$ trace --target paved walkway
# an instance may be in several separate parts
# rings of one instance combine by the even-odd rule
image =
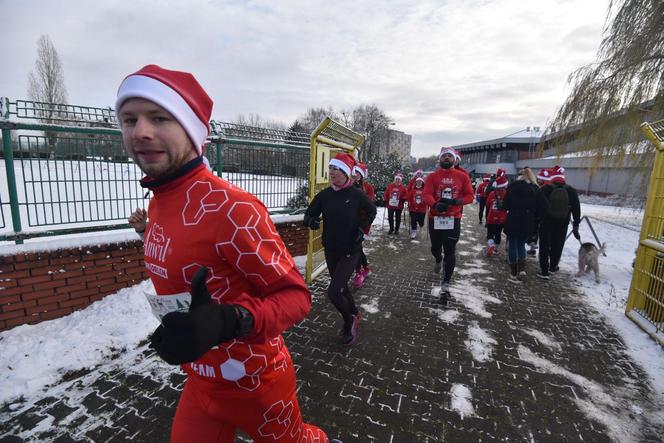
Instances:
[[[325,298],[326,277],[313,284],[314,306],[308,318],[285,335],[298,371],[299,399],[306,419],[347,442],[470,442],[481,441],[540,442],[589,441],[654,442],[662,439],[661,405],[653,404],[645,374],[631,361],[618,334],[584,304],[569,275],[558,275],[545,284],[535,278],[535,260],[529,259],[527,281],[519,286],[507,282],[505,258],[486,259],[481,253],[485,230],[476,224],[476,207],[467,207],[458,252],[450,309],[442,310],[435,294],[441,276],[434,274],[425,231],[419,241],[411,242],[404,231],[396,238],[378,230],[367,244],[374,273],[355,295],[364,312],[359,343],[348,349],[338,344],[339,317]],[[144,343],[139,354],[122,352],[103,366],[68,375],[46,398],[19,414],[4,407],[0,412],[0,442],[22,441],[21,436],[31,436],[40,441],[121,441],[166,442],[183,376],[157,359]]]

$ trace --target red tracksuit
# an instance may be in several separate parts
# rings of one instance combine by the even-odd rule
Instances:
[[[402,210],[404,206],[404,202],[407,196],[407,188],[402,184],[397,184],[393,182],[387,186],[384,195],[384,200],[388,209],[395,209]]]
[[[152,189],[155,194],[149,205],[149,221],[144,240],[145,262],[158,297],[191,291],[191,277],[202,265],[209,268],[207,284],[214,302],[242,305],[254,316],[254,328],[249,336],[219,344],[198,360],[181,366],[188,376],[175,416],[171,438],[173,442],[209,441],[233,442],[236,428],[241,428],[257,442],[281,442],[328,441],[324,432],[314,426],[303,424],[295,393],[295,374],[290,355],[280,333],[304,318],[310,310],[311,302],[309,291],[273,224],[265,207],[256,197],[217,177],[202,164],[183,176]]]

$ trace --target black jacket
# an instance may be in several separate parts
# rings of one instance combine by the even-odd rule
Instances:
[[[541,190],[546,200],[548,206],[549,197],[555,187],[563,187],[567,190],[570,209],[565,221],[565,224],[569,224],[570,218],[570,214],[573,219],[573,225],[577,227],[580,223],[580,203],[578,194],[575,188],[567,184],[559,183],[551,183],[542,187]],[[553,219],[548,215],[548,211],[545,211],[542,218],[542,222],[546,224],[549,223],[560,223],[563,221]]]
[[[507,219],[504,228],[506,235],[526,238],[532,233],[534,220],[539,217],[544,213],[546,206],[546,202],[541,192],[537,186],[522,180],[518,180],[513,182],[508,186],[506,195],[503,201],[503,209],[508,211]]]
[[[360,250],[363,237],[362,229],[371,225],[376,215],[376,208],[363,191],[353,186],[336,191],[329,187],[318,193],[311,202],[305,213],[304,222],[306,226],[310,226],[310,221],[317,218],[322,214],[323,224],[322,244],[326,250],[340,254],[347,254],[356,252]]]

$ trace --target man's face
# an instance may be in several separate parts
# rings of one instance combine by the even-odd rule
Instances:
[[[334,166],[329,166],[329,178],[331,183],[338,187],[342,186],[347,183],[348,178],[340,169]]]
[[[128,153],[145,174],[156,179],[162,178],[171,174],[188,162],[196,158],[198,154],[184,129],[170,113],[160,106],[151,101],[139,98],[132,98],[122,104],[119,114],[124,145]]]
[[[356,172],[353,176],[353,181],[356,183],[360,181],[362,177],[361,174],[357,173]]]
[[[440,158],[440,163],[441,167],[445,168],[449,168],[453,165],[455,158],[454,154],[448,153],[444,153]]]

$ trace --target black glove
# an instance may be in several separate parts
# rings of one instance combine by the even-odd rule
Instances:
[[[360,228],[358,228],[353,240],[355,244],[361,243],[364,239],[364,231]]]
[[[448,205],[460,205],[462,204],[462,200],[461,199],[447,198],[442,198],[438,201],[441,202],[445,203]]]
[[[572,232],[573,236],[578,240],[580,241],[579,225],[573,225]]]
[[[434,208],[436,211],[441,213],[447,211],[449,205],[446,203],[442,201],[442,198],[440,202],[439,200],[434,206]]]
[[[304,225],[309,228],[313,230],[318,230],[320,227],[320,218],[316,217],[305,217],[304,221]]]
[[[192,301],[188,312],[170,312],[163,317],[162,323],[154,332],[150,338],[150,347],[154,348],[160,357],[170,364],[181,364],[195,361],[203,356],[209,349],[218,344],[238,337],[239,322],[237,309],[232,305],[218,304],[213,304],[206,285],[207,267],[202,267],[197,271],[192,280]]]

